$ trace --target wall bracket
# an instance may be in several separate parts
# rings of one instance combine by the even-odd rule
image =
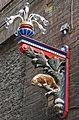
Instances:
[[[49,75],[54,79],[56,84],[59,88],[61,90],[57,91],[58,89],[57,87],[57,90],[55,85],[53,89],[56,92],[51,92],[51,87],[48,88],[49,84],[48,82],[47,84],[47,81],[43,83],[39,82],[38,86],[40,86],[41,88],[41,86],[47,90],[46,96],[49,95],[49,96],[52,95],[54,96],[54,107],[53,105],[54,112],[57,116],[61,118],[65,118],[68,114],[68,104],[69,88],[69,58],[70,60],[69,47],[66,45],[62,46],[61,49],[55,48],[46,44],[45,44],[41,42],[39,42],[32,38],[28,37],[24,35],[20,35],[22,36],[19,36],[16,40],[20,46],[20,51],[25,54],[32,59],[32,64],[36,67],[34,68],[42,67],[44,71],[45,72],[41,75],[44,77],[44,75],[48,75],[49,77]],[[35,78],[34,82],[32,78],[32,84],[37,84],[36,80]],[[34,77],[36,77],[39,76],[38,79],[39,79],[40,75],[39,73],[37,76]],[[44,86],[45,85],[47,86]]]

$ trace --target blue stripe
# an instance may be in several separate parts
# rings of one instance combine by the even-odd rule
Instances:
[[[41,47],[43,47],[50,50],[61,54],[65,56],[68,54],[66,52],[59,49],[57,49],[42,43],[35,40],[31,38],[24,36],[21,35],[18,39],[17,37],[17,42],[22,41],[20,40],[24,40],[37,45]]]
[[[64,91],[63,89],[64,95],[64,110],[65,112],[66,104],[66,62],[65,65],[64,72],[65,70],[64,75]]]

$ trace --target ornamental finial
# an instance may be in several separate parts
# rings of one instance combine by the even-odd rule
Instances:
[[[6,20],[6,28],[8,28],[10,24],[11,25],[14,21],[14,20],[18,18],[22,20],[21,21],[19,29],[17,31],[16,35],[19,36],[20,34],[29,36],[29,37],[33,36],[35,32],[34,31],[34,23],[36,23],[39,28],[40,29],[42,34],[45,34],[46,33],[46,29],[42,26],[47,26],[49,22],[43,17],[41,15],[33,13],[29,14],[29,9],[30,5],[27,1],[24,8],[19,10],[18,13],[13,16],[7,17]],[[42,23],[41,25],[39,22],[40,20]]]

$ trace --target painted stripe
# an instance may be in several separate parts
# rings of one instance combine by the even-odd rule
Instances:
[[[64,97],[65,107],[64,105],[65,109],[64,107],[64,112],[62,116],[60,116],[61,119],[66,118],[68,114],[68,108],[69,104],[68,106],[69,98],[69,64],[70,58],[70,54],[68,46],[64,46],[65,48],[66,53],[67,52],[66,62],[66,66],[65,73],[66,71],[65,75],[64,86]]]
[[[54,51],[48,49],[43,47],[30,42],[23,40],[22,40],[17,43],[19,43],[23,42],[27,44],[41,49],[42,50],[44,50],[51,53],[55,54],[64,58],[66,58],[66,56]]]
[[[64,58],[66,58],[67,53],[64,51],[54,48],[43,43],[37,41],[31,38],[27,37],[26,37],[23,35],[20,36],[22,37],[17,38],[17,41],[18,43],[23,42],[30,45],[37,47],[43,50],[45,50],[52,53],[62,56]]]
[[[18,39],[17,37],[17,42],[21,41],[22,40],[27,41],[33,44],[35,44],[43,48],[45,48],[52,51],[56,51],[54,52],[64,55],[65,57],[67,53],[66,52],[59,49],[57,49],[55,48],[40,42],[28,37],[24,35],[21,35]]]
[[[28,28],[32,30],[33,28],[31,26],[27,26],[23,25],[19,27],[22,28]]]

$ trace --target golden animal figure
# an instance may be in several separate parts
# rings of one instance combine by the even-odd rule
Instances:
[[[55,79],[51,76],[47,74],[36,74],[38,75],[34,76],[31,82],[32,85],[36,85],[40,87],[42,87],[48,91],[49,92],[45,93],[45,95],[52,94],[50,93],[55,93],[60,91],[60,87],[56,84]]]

